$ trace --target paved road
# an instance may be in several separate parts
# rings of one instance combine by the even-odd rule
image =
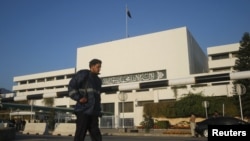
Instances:
[[[103,137],[103,141],[129,141],[153,141],[151,140],[160,141],[199,141],[207,141],[207,138],[201,137],[197,138],[193,138],[189,136],[151,136],[145,135],[141,136],[135,135],[137,136],[129,135],[114,135],[112,136],[108,135],[104,135]],[[61,136],[43,135],[31,135],[21,134],[17,134],[16,137],[17,138],[13,141],[73,141],[73,137],[71,136]],[[85,141],[91,141],[89,136],[87,136]]]

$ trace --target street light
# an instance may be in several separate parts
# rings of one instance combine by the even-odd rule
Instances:
[[[203,101],[202,104],[203,107],[205,108],[206,118],[208,117],[207,110],[207,109],[209,106],[209,102],[207,101]]]
[[[19,115],[20,110],[19,107],[16,111],[17,113],[17,117],[20,118]]]
[[[31,107],[30,120],[33,120],[33,114],[32,116],[33,110],[33,108],[34,100],[31,100]]]
[[[118,97],[121,102],[122,100],[122,105],[123,119],[123,125],[122,125],[124,129],[124,103],[127,99],[128,98],[127,93],[122,93],[124,92],[120,93],[119,93]]]
[[[241,95],[245,94],[246,92],[246,87],[244,85],[240,84],[236,84],[235,88],[236,86],[236,92],[239,96],[240,111],[241,115],[241,119],[243,120],[242,104],[241,101]]]

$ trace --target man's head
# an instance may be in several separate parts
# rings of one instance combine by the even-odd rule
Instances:
[[[95,74],[99,74],[99,73],[101,69],[101,67],[102,61],[98,59],[92,59],[89,63],[89,67],[91,72]]]

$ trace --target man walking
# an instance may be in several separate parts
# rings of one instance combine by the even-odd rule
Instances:
[[[100,78],[98,76],[101,69],[101,67],[102,61],[98,59],[94,59],[89,62],[89,71],[88,69],[84,69],[77,72],[74,77],[70,80],[68,88],[70,98],[76,101],[75,110],[76,118],[77,116],[76,123],[76,129],[74,139],[74,141],[84,141],[87,131],[89,132],[92,141],[102,141],[102,136],[99,127],[99,117],[101,117],[101,101],[100,92],[102,83]]]

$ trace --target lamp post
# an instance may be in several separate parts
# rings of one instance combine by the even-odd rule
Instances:
[[[203,101],[202,104],[203,107],[205,108],[206,118],[208,118],[207,109],[209,106],[209,102],[207,101]]]
[[[20,109],[18,109],[16,110],[17,114],[17,117],[20,118],[19,115]]]
[[[124,129],[124,103],[127,99],[128,98],[127,93],[122,93],[124,92],[120,93],[119,93],[118,97],[121,102],[122,100],[122,111],[123,115],[122,126]]]
[[[241,119],[243,120],[243,113],[242,109],[241,96],[242,95],[246,93],[246,87],[244,85],[240,84],[236,84],[235,88],[236,86],[236,92],[239,96],[240,111],[241,115]]]
[[[19,116],[20,109],[15,110],[17,111],[17,117],[16,128],[18,132],[20,129],[21,124],[21,120]]]
[[[31,107],[30,120],[34,119],[33,118],[33,114],[32,116],[33,112],[33,108],[34,100],[31,100]]]

